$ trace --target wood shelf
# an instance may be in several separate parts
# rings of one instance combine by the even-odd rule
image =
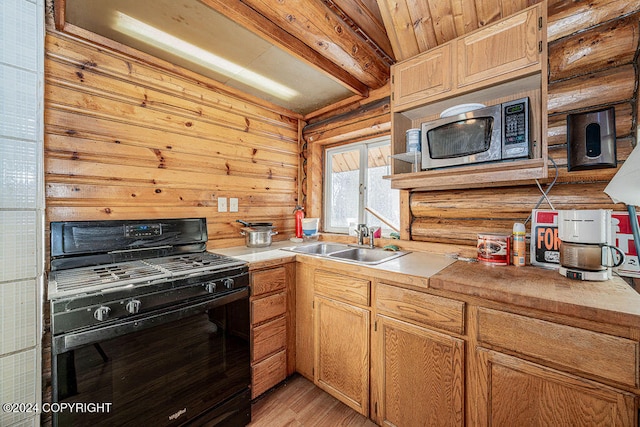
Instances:
[[[417,172],[397,174],[384,177],[391,180],[391,189],[410,189],[416,191],[428,191],[461,188],[477,188],[482,187],[511,185],[515,182],[532,182],[536,179],[547,178],[548,174],[546,158],[494,163],[488,163],[471,166],[461,166]]]

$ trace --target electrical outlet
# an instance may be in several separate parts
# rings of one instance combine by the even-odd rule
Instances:
[[[217,201],[218,211],[219,212],[227,212],[227,198],[225,197],[218,197]]]
[[[238,204],[238,198],[229,198],[229,212],[238,212],[239,207]]]

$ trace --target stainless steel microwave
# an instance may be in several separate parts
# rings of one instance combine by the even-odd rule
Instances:
[[[529,98],[522,98],[492,106],[486,107],[424,123],[421,125],[422,169],[428,169],[531,157],[530,117]]]

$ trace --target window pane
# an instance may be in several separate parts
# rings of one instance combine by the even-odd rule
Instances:
[[[358,209],[360,165],[360,157],[359,150],[352,150],[330,154],[329,160],[331,169],[329,178],[330,182],[330,198],[326,201],[330,203],[330,227],[342,227],[347,228],[350,222],[357,222],[358,218]]]
[[[390,144],[379,146],[373,146],[369,148],[368,153],[367,186],[367,207],[371,209],[395,226],[399,229],[400,218],[399,195],[399,191],[391,188],[391,181],[383,179],[383,176],[388,175],[389,171],[388,164],[390,153]],[[380,226],[387,233],[393,231],[391,228],[369,212],[367,212],[366,219],[366,223],[371,226]]]

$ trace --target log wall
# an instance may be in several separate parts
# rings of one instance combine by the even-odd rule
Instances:
[[[604,209],[625,210],[624,205],[614,205],[602,190],[618,169],[604,169],[575,172],[567,172],[566,114],[615,106],[618,162],[622,164],[634,146],[638,112],[638,74],[636,61],[639,41],[640,5],[630,8],[629,3],[620,1],[597,1],[597,8],[590,3],[557,0],[548,3],[549,59],[548,109],[548,131],[549,155],[558,166],[558,179],[548,198],[556,209]],[[523,186],[403,193],[402,199],[407,211],[400,212],[408,223],[412,240],[420,242],[451,243],[466,246],[475,246],[478,232],[510,233],[514,221],[526,221],[542,195],[536,184]],[[349,129],[344,143],[352,141],[356,132],[353,110],[349,115],[342,111],[332,120],[324,117],[321,124],[310,124],[303,131],[306,140],[321,143],[325,140],[337,141],[341,129]],[[356,105],[362,125],[359,131],[363,137],[372,132],[372,119],[377,128],[384,127],[380,113]],[[541,181],[543,188],[554,179],[556,169],[550,164],[549,179]],[[550,208],[544,201],[539,208]],[[385,110],[385,119],[391,119]]]
[[[50,29],[46,35],[45,134],[46,221],[207,217],[210,247],[245,245],[236,218],[254,222],[272,221],[283,238],[289,238],[294,226],[291,213],[298,202],[299,118],[293,113],[243,97],[220,84],[188,72],[176,73],[173,64],[152,64],[137,57],[62,34]],[[217,213],[217,197],[238,197],[239,213]]]

